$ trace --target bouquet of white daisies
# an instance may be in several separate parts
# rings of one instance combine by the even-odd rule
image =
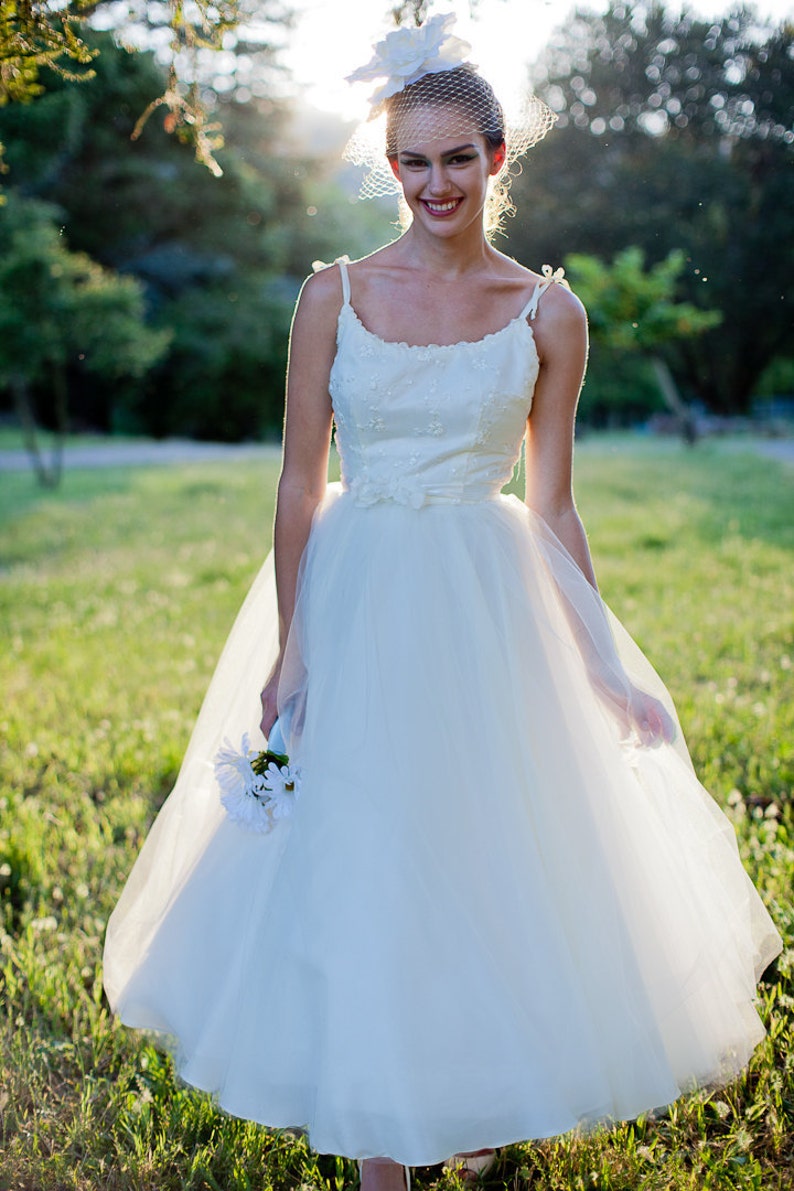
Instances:
[[[226,738],[214,759],[214,771],[221,793],[221,800],[231,820],[256,833],[266,833],[272,830],[276,822],[291,816],[300,790],[300,770],[290,767],[288,755],[277,749],[285,747],[277,720],[269,734],[268,749],[257,752],[251,749],[248,734],[243,735],[239,750],[234,748]]]

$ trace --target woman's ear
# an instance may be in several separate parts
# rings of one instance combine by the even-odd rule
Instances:
[[[506,145],[504,141],[493,151],[492,165],[491,163],[490,175],[494,176],[499,173],[506,161]]]
[[[389,156],[388,158],[389,164],[394,175],[398,182],[401,181],[399,170],[399,162],[397,156]]]

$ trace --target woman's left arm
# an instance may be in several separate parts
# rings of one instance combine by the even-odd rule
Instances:
[[[588,343],[586,314],[580,301],[568,290],[555,284],[543,295],[534,330],[541,365],[527,428],[526,475],[526,503],[546,521],[595,590],[598,591],[585,531],[575,505],[573,493],[573,443],[575,415],[587,361]],[[599,634],[600,646],[596,646],[590,632],[579,632],[575,615],[571,623],[594,686],[611,707],[625,735],[633,733],[647,746],[675,739],[676,726],[665,708],[656,698],[634,686],[624,672],[616,651],[605,619],[605,634]]]
[[[526,503],[544,519],[572,556],[593,587],[597,585],[584,528],[575,506],[573,491],[573,447],[575,415],[586,366],[588,350],[587,319],[583,305],[567,288],[552,284],[543,295],[533,326],[540,365],[526,436]]]

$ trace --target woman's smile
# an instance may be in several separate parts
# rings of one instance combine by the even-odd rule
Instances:
[[[463,201],[463,196],[457,196],[445,200],[419,199],[425,209],[435,218],[445,218],[450,216],[456,211]]]

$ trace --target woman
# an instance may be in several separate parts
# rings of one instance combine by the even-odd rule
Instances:
[[[108,929],[106,981],[111,1001],[128,1024],[158,1029],[176,1039],[179,1071],[231,1112],[272,1126],[305,1128],[316,1148],[360,1159],[363,1191],[403,1191],[409,1166],[451,1160],[471,1172],[487,1163],[496,1145],[639,1115],[697,1086],[726,1082],[745,1065],[764,1031],[753,1003],[757,979],[782,942],[739,860],[732,827],[694,777],[668,695],[651,668],[601,602],[571,488],[573,421],[587,353],[585,311],[551,269],[536,276],[492,248],[484,232],[486,204],[512,150],[500,108],[443,17],[386,38],[361,76],[385,78],[386,158],[412,218],[405,235],[364,260],[321,270],[303,287],[291,333],[283,465],[275,526],[275,589],[269,561],[252,589],[213,679],[174,793],[159,816]],[[207,766],[223,737],[253,729],[257,674],[271,666],[261,697],[263,733],[278,720],[301,786],[291,818],[267,834],[248,834],[225,814]],[[519,457],[526,441],[526,500],[500,495]],[[342,463],[342,484],[325,484],[332,424]],[[538,106],[525,143],[543,134],[548,117]]]

